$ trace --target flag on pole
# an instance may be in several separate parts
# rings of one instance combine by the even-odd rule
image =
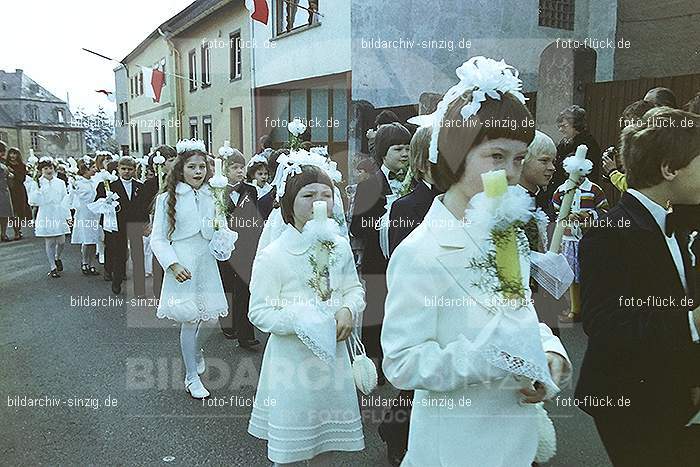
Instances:
[[[160,70],[142,66],[141,68],[143,75],[143,82],[145,83],[144,90],[145,95],[152,98],[154,102],[159,102],[164,81],[164,73]]]
[[[115,97],[113,93],[113,92],[105,90],[106,89],[99,89],[101,90],[96,90],[96,92],[102,94],[111,102],[115,102]]]
[[[267,0],[245,0],[245,4],[247,9],[252,12],[251,18],[264,24],[267,25],[268,22],[269,10],[267,3]]]

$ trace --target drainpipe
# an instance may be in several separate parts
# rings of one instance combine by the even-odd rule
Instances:
[[[250,59],[251,61],[251,67],[250,71],[251,75],[251,108],[252,148],[251,157],[256,154],[257,142],[257,132],[256,111],[255,90],[256,86],[255,71],[255,51],[258,47],[255,47],[254,30],[254,22],[249,20],[248,22],[250,26],[251,43],[254,47],[250,47],[251,53]]]
[[[176,140],[182,139],[182,126],[184,111],[182,108],[181,89],[181,79],[177,78],[181,76],[180,69],[180,55],[178,51],[175,47],[170,36],[164,33],[159,27],[157,31],[165,40],[173,57],[174,62],[173,64],[174,72],[172,77],[174,81],[174,99],[176,122],[173,122],[176,129]]]

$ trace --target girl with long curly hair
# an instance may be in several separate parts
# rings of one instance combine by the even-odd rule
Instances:
[[[177,144],[178,156],[166,179],[165,189],[157,196],[151,238],[152,250],[165,272],[157,314],[158,318],[169,318],[181,323],[180,340],[182,355],[186,371],[185,388],[193,398],[202,399],[208,397],[209,393],[198,376],[204,373],[206,366],[200,345],[205,341],[204,331],[209,331],[212,327],[204,325],[203,321],[215,320],[229,312],[216,260],[210,252],[209,243],[214,232],[215,204],[208,182],[211,172],[208,168],[207,154],[202,141],[185,140]]]

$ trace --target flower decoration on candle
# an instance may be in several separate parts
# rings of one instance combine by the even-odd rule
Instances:
[[[328,205],[327,201],[314,201],[313,206],[313,216],[311,220],[307,221],[301,234],[314,245],[309,256],[309,263],[312,270],[312,274],[307,283],[316,293],[321,300],[325,302],[331,298],[332,290],[330,283],[329,268],[335,263],[334,251],[336,247],[335,240],[338,230],[338,224],[327,215]]]
[[[165,180],[165,175],[163,169],[163,165],[165,162],[165,157],[160,154],[160,151],[156,151],[156,154],[153,159],[153,163],[156,167],[156,172],[158,179],[159,190],[163,188]]]
[[[320,146],[316,147],[312,147],[308,150],[313,154],[317,154],[320,155],[324,157],[329,157],[328,148],[328,146]]]
[[[115,173],[110,173],[103,169],[93,176],[96,182],[104,184],[106,196],[95,201],[86,206],[94,213],[103,215],[103,229],[108,232],[115,232],[118,230],[116,213],[119,207],[119,195],[110,189],[110,182],[116,181],[118,178]]]
[[[563,168],[570,175],[564,184],[564,194],[555,229],[551,239],[550,252],[558,253],[561,247],[564,231],[567,226],[566,220],[570,213],[576,190],[579,186],[583,178],[591,172],[593,165],[592,161],[586,159],[586,156],[588,148],[584,145],[579,145],[576,150],[575,154],[566,158],[563,162]]]
[[[479,232],[489,239],[489,248],[482,257],[471,260],[467,267],[479,270],[481,281],[475,285],[501,295],[506,299],[524,299],[526,284],[524,284],[520,263],[521,256],[529,256],[529,244],[523,228],[534,214],[529,210],[531,200],[528,195],[516,187],[509,187],[504,169],[481,174],[484,191],[472,197],[469,208],[465,212],[466,220],[472,225],[475,232]]]
[[[34,155],[34,151],[30,147],[30,155],[27,160],[27,165],[32,168],[32,173],[31,178],[36,178],[38,170],[37,165],[39,161],[39,159]]]
[[[227,159],[233,155],[234,153],[234,149],[230,146],[230,142],[227,140],[225,140],[222,147],[219,148],[218,151],[219,156],[223,158],[223,159]]]
[[[224,261],[229,259],[232,251],[235,249],[235,243],[238,237],[238,233],[230,230],[227,223],[226,214],[227,207],[226,198],[226,188],[228,185],[228,179],[225,175],[223,169],[224,158],[230,148],[227,140],[219,150],[219,157],[214,158],[214,174],[209,180],[209,185],[212,191],[215,207],[215,217],[213,221],[213,226],[215,231],[209,246],[211,253],[220,261]]]
[[[293,121],[288,123],[287,128],[291,135],[289,143],[290,148],[292,151],[296,151],[300,149],[302,142],[299,136],[304,133],[307,128],[305,124],[298,118],[294,118]]]

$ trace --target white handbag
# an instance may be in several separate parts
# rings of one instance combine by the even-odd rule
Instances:
[[[536,455],[534,460],[539,464],[548,462],[556,453],[556,435],[555,428],[544,407],[544,403],[538,403],[536,405],[539,440]]]
[[[377,370],[372,360],[366,356],[364,347],[358,336],[353,332],[348,339],[348,343],[352,359],[352,368],[353,378],[356,386],[363,394],[368,395],[377,387]]]

